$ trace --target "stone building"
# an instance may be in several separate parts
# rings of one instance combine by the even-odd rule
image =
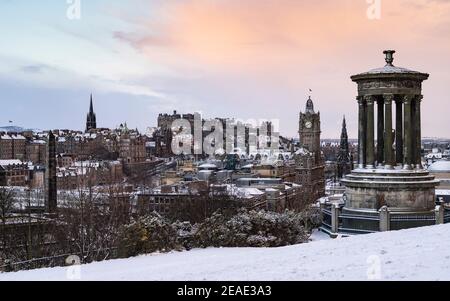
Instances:
[[[258,177],[275,178],[279,178],[286,182],[294,182],[296,178],[296,166],[283,161],[279,161],[274,163],[263,163],[255,165],[252,165],[251,169],[252,173],[256,174]]]
[[[31,140],[33,141],[29,141],[26,145],[26,159],[27,161],[37,165],[45,165],[47,142],[43,140]]]
[[[71,154],[58,154],[57,157],[57,164],[58,168],[67,168],[71,166],[72,166],[75,161],[75,155]]]
[[[26,156],[26,146],[27,140],[23,135],[19,134],[12,134],[11,136],[13,144],[13,157],[14,159],[25,160]]]
[[[320,120],[320,112],[315,113],[312,99],[309,97],[306,104],[306,109],[304,113],[300,112],[299,124],[300,148],[293,156],[296,166],[296,178],[295,182],[299,184],[303,187],[306,199],[311,203],[325,195],[325,167],[323,157],[321,151],[320,137],[321,133]]]
[[[5,160],[12,159],[14,158],[13,151],[13,145],[12,138],[7,134],[1,134],[0,137],[0,159]]]
[[[14,133],[16,134],[4,134],[0,135],[0,159],[6,160],[11,159],[26,160],[26,143],[27,141],[25,137],[20,134]]]
[[[160,114],[158,117],[158,129],[154,132],[155,150],[156,157],[172,157],[176,155],[171,150],[174,137],[181,133],[181,128],[172,128],[174,120],[182,120],[191,127],[191,133],[186,133],[185,140],[191,139],[197,135],[200,136],[202,143],[205,137],[216,131],[215,124],[220,122],[222,126],[223,138],[223,147],[227,153],[232,153],[232,149],[236,149],[247,154],[255,153],[263,149],[270,149],[275,141],[270,140],[274,137],[278,137],[274,131],[274,127],[272,123],[267,121],[257,125],[244,123],[231,118],[225,118],[203,119],[199,113],[189,114],[178,114],[175,110],[173,114]],[[191,153],[203,158],[207,157],[205,150],[201,151],[203,144],[195,146],[195,140],[191,147]],[[201,126],[201,133],[195,133],[195,122]],[[198,152],[196,147],[201,150]],[[206,124],[211,125],[213,126],[206,126]]]
[[[144,162],[146,159],[147,154],[146,149],[146,143],[145,138],[137,133],[131,133],[126,131],[119,137],[119,158],[125,163],[123,164],[128,164]]]
[[[22,187],[27,185],[28,181],[28,165],[19,160],[15,159],[13,160],[0,160],[0,186],[20,186]]]

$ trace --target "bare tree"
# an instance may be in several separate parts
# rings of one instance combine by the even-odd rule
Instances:
[[[210,186],[207,190],[197,193],[193,193],[190,189],[189,195],[178,202],[173,202],[170,204],[168,217],[175,222],[176,220],[183,221],[189,221],[193,223],[198,223],[202,222],[218,210],[232,214],[238,211],[237,209],[248,206],[245,202],[234,196],[223,192],[214,191]]]
[[[7,221],[10,216],[11,215],[13,210],[16,203],[16,201],[15,194],[13,190],[6,187],[0,187],[0,217],[2,224],[2,242],[3,250],[5,250],[7,246],[7,240],[6,227]]]

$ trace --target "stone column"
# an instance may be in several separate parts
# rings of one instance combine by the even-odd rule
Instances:
[[[415,133],[416,137],[415,142],[416,142],[415,149],[415,156],[416,154],[415,160],[416,168],[419,169],[423,169],[421,157],[421,104],[423,97],[422,95],[418,95],[415,100],[415,118],[414,116]]]
[[[382,98],[378,98],[377,101],[377,166],[380,167],[383,165],[384,159],[384,147],[385,149],[384,140],[384,126],[385,128],[384,121],[384,102]]]
[[[358,96],[357,98],[359,106],[359,112],[358,135],[358,167],[360,168],[364,168],[365,162],[365,142],[366,138],[365,131],[366,126],[365,123],[365,104],[364,100],[362,96]]]
[[[366,104],[366,118],[367,122],[366,135],[366,168],[370,169],[374,167],[374,160],[375,162],[374,153],[374,96],[368,95],[364,97]]]
[[[413,135],[412,128],[412,112],[411,108],[412,104],[412,95],[405,95],[403,99],[404,105],[404,163],[403,168],[408,170],[412,168],[411,166],[412,162],[412,146],[413,148],[412,140],[413,142],[412,135]]]
[[[51,215],[55,215],[57,212],[57,176],[56,171],[57,167],[56,156],[56,138],[52,131],[49,132],[47,147],[47,151],[45,177],[45,203],[47,214]]]
[[[397,100],[396,103],[396,163],[401,165],[402,163],[403,165],[403,108],[402,104],[403,104],[401,100]]]
[[[388,207],[387,206],[383,206],[379,211],[379,216],[380,218],[379,223],[380,230],[381,232],[390,231],[390,212]]]
[[[332,238],[336,238],[338,236],[339,228],[339,216],[340,208],[338,204],[334,203],[332,203],[331,210],[331,236]]]
[[[437,205],[435,208],[435,216],[436,224],[444,224],[444,207],[441,203],[441,205]]]
[[[393,144],[393,139],[392,116],[392,103],[394,99],[394,94],[384,94],[385,114],[385,138],[384,153],[385,169],[392,169],[395,164],[394,162],[392,146]]]

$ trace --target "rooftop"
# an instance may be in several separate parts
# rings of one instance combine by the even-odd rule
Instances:
[[[352,79],[356,79],[356,80],[364,78],[365,76],[378,75],[386,75],[393,74],[400,75],[398,74],[413,75],[417,75],[425,77],[421,79],[428,79],[428,74],[427,74],[401,67],[393,66],[394,57],[393,56],[396,51],[394,50],[384,50],[386,64],[384,67],[372,69],[372,70],[352,76]]]
[[[9,160],[0,160],[0,166],[16,165],[20,165],[23,164],[21,160],[18,160],[13,159]]]
[[[433,163],[429,166],[428,170],[433,173],[450,173],[450,161],[448,160],[441,160]]]

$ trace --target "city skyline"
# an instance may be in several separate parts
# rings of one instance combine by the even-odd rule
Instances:
[[[6,126],[11,119],[15,125],[40,129],[63,128],[83,129],[92,91],[99,127],[114,127],[126,121],[130,127],[143,130],[148,126],[155,126],[158,114],[176,110],[182,113],[200,111],[207,117],[264,118],[281,120],[280,131],[283,135],[296,137],[298,113],[303,110],[310,93],[322,117],[323,138],[338,138],[343,114],[347,116],[349,138],[357,137],[357,118],[355,86],[349,79],[351,75],[384,65],[383,49],[397,49],[395,65],[429,73],[431,78],[424,83],[423,137],[448,137],[446,123],[450,108],[445,102],[450,60],[445,54],[449,51],[448,35],[450,6],[448,1],[417,0],[413,1],[382,1],[380,19],[372,20],[367,15],[368,4],[364,1],[324,1],[319,4],[303,1],[265,1],[256,8],[256,1],[249,1],[245,4],[222,1],[133,1],[133,5],[110,1],[81,1],[80,19],[70,20],[66,13],[68,5],[65,1],[45,1],[38,4],[25,1],[5,1],[0,4],[0,13],[6,25],[0,28],[4,42],[0,52],[0,86],[6,106],[0,113],[0,126]]]

